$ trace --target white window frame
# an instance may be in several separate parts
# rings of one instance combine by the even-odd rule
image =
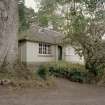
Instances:
[[[39,45],[39,54],[44,55],[50,55],[52,51],[51,50],[51,45],[47,43],[44,43],[40,42]]]

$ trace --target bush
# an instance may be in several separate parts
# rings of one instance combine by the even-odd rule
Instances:
[[[37,73],[42,79],[46,80],[49,76],[49,71],[47,66],[45,65],[41,65],[39,68],[38,72]]]
[[[41,77],[45,78],[50,76],[53,75],[54,76],[66,78],[72,81],[79,82],[85,82],[87,78],[87,72],[84,66],[79,64],[72,64],[65,62],[58,62],[54,63],[55,62],[51,63],[46,64],[48,65],[43,65],[39,68],[38,73],[40,76]]]

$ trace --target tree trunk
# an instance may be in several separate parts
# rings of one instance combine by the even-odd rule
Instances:
[[[16,61],[17,60],[18,48],[17,34],[18,30],[17,25],[18,27],[17,22],[18,24],[17,19],[18,19],[17,16],[18,18],[17,4],[18,0],[0,0],[0,70],[1,68],[1,67],[6,66],[10,66],[12,67]]]

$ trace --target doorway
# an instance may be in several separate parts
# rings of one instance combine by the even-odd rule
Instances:
[[[60,46],[58,46],[58,60],[62,60],[62,47]]]

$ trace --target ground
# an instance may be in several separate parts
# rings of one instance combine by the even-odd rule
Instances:
[[[48,89],[43,88],[27,89],[23,90],[23,89],[15,91],[12,91],[9,89],[4,88],[0,87],[0,105],[105,105],[105,88],[103,87],[94,86],[90,85],[75,83],[69,81],[64,79],[57,79],[56,82],[56,86],[52,88]]]

